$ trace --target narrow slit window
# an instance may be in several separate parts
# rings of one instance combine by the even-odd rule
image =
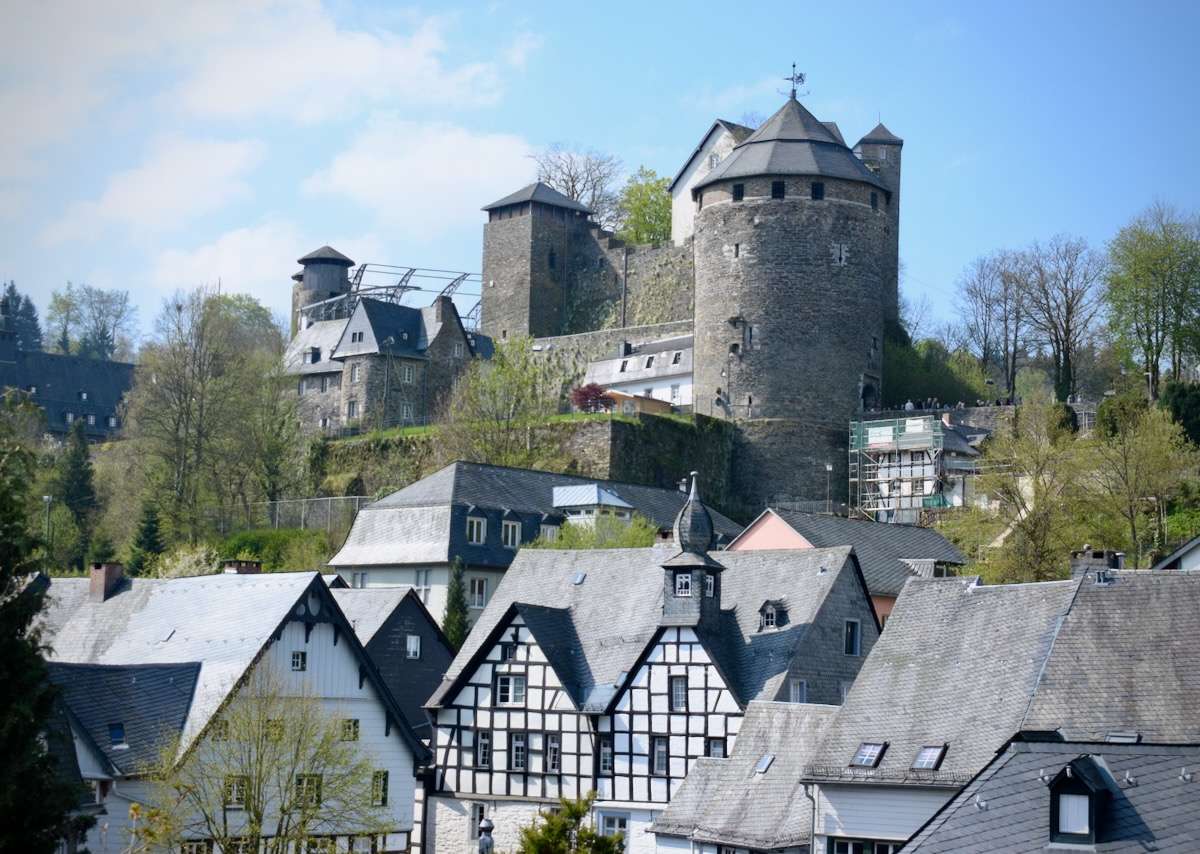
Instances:
[[[823,182],[813,182],[811,185],[811,196],[812,200],[823,200],[825,197],[825,186]]]
[[[732,202],[742,202],[744,199],[744,184],[739,183],[732,185]]]
[[[784,199],[786,186],[784,181],[778,180],[772,182],[771,189],[771,195],[772,199]]]

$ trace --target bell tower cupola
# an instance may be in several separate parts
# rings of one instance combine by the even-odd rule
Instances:
[[[697,486],[698,474],[692,471],[689,496],[676,517],[673,530],[676,553],[662,565],[664,575],[663,608],[662,626],[693,626],[718,619],[720,609],[721,577],[724,568],[708,554],[714,543],[714,531],[711,515],[700,499]]]

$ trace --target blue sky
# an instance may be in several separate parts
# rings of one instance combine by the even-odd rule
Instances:
[[[282,315],[297,257],[326,242],[359,261],[479,271],[482,218],[479,208],[532,179],[530,153],[555,141],[613,153],[633,172],[640,164],[673,175],[713,119],[772,113],[782,102],[791,62],[809,75],[804,103],[823,120],[837,121],[851,143],[881,119],[905,140],[901,232],[906,295],[927,298],[938,318],[950,316],[955,277],[975,255],[1063,232],[1082,235],[1098,245],[1156,198],[1197,211],[1200,65],[1194,54],[1200,3],[873,3],[609,4],[516,2],[402,7],[385,2],[23,3],[1,0],[9,8],[0,42],[0,113],[8,119],[0,141],[0,277],[33,294],[43,312],[51,291],[69,280],[132,290],[147,333],[165,295],[203,282],[253,294]]]

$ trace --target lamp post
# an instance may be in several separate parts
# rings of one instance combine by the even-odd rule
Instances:
[[[831,515],[831,505],[830,484],[831,474],[833,470],[833,467],[831,463],[826,462],[825,467],[827,477],[826,478],[826,513]]]
[[[386,429],[388,416],[388,402],[390,382],[390,374],[392,370],[392,347],[395,343],[395,337],[390,335],[381,341],[381,346],[388,348],[385,357],[385,386],[381,422],[381,429]]]
[[[44,539],[46,543],[46,548],[49,549],[51,545],[50,536],[50,508],[53,498],[49,495],[43,495],[42,499],[44,506]]]

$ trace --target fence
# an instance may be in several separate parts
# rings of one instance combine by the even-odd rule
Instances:
[[[262,528],[297,528],[309,530],[324,530],[328,532],[341,534],[348,531],[359,510],[374,500],[366,496],[331,497],[290,499],[253,503],[242,507],[228,508],[209,515],[214,528],[223,536],[249,529]]]

